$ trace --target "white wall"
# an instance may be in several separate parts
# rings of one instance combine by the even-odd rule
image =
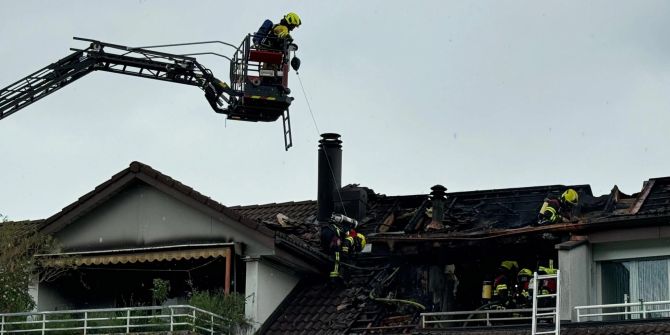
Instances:
[[[270,315],[297,284],[299,280],[298,276],[294,274],[288,269],[283,269],[262,259],[256,258],[249,258],[244,260],[246,261],[246,276],[245,295],[247,298],[245,308],[245,315],[253,321],[254,328],[257,329]]]
[[[223,215],[213,217],[179,200],[148,185],[133,185],[122,191],[101,205],[57,232],[55,236],[65,251],[76,251],[107,250],[117,248],[131,248],[151,246],[214,242],[226,242],[232,240],[245,244],[244,255],[256,256],[264,254],[270,254],[274,251],[260,243],[257,232],[242,228],[240,224]]]
[[[587,305],[591,303],[592,273],[593,273],[592,266],[591,247],[589,243],[585,243],[568,250],[559,250],[558,254],[560,267],[560,305],[561,320],[569,320],[576,321],[576,317],[574,314],[574,306]]]

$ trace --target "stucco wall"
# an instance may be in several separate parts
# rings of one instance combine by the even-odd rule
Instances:
[[[247,299],[245,307],[245,315],[253,321],[254,328],[258,328],[270,315],[297,284],[299,280],[297,276],[287,269],[282,269],[271,264],[261,259],[256,258],[247,260],[246,267],[246,290],[245,295]]]
[[[270,249],[263,247],[253,236],[256,232],[246,230],[238,227],[239,224],[226,217],[212,217],[152,187],[145,185],[135,185],[123,191],[94,210],[54,234],[65,250],[104,250],[116,248],[128,248],[167,245],[173,245],[182,243],[223,242],[234,241],[243,243],[244,248],[243,254],[253,256],[272,253]]]
[[[592,273],[592,267],[591,246],[587,242],[574,248],[567,250],[559,250],[560,277],[561,291],[560,312],[562,320],[568,320],[577,321],[573,311],[575,306],[587,305],[591,303]]]

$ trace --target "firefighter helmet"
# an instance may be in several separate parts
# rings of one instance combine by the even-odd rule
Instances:
[[[364,235],[360,233],[357,233],[356,236],[360,244],[360,249],[361,251],[365,248],[366,244],[366,239]]]
[[[564,203],[568,203],[572,205],[577,205],[578,201],[578,193],[573,189],[568,189],[561,195],[561,199]]]
[[[518,263],[515,261],[511,261],[507,260],[502,262],[501,261],[500,267],[505,269],[507,270],[511,270],[514,268],[518,268]]]
[[[299,16],[295,13],[294,12],[290,12],[284,16],[285,21],[290,25],[295,26],[297,27],[301,25],[301,20]]]
[[[526,276],[532,277],[533,276],[533,272],[529,269],[528,268],[524,268],[519,271],[517,276],[519,277]]]

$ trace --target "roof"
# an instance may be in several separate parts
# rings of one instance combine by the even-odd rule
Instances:
[[[358,327],[368,325],[381,313],[380,306],[369,303],[369,297],[373,286],[385,272],[385,269],[370,270],[363,268],[349,268],[347,284],[325,281],[321,278],[312,278],[302,281],[275,311],[261,329],[259,333],[268,334],[341,334],[350,332]]]
[[[262,221],[274,221],[278,212],[286,215],[294,220],[304,223],[309,223],[315,218],[315,214],[317,211],[317,202],[312,200],[307,200],[305,201],[263,204],[264,205],[234,206],[228,207],[253,220]]]
[[[429,229],[431,200],[427,194],[394,196],[377,195],[370,198],[365,218],[360,221],[359,230],[378,246],[380,242],[427,243],[432,246],[436,241],[447,240],[465,241],[470,244],[491,239],[521,240],[517,236],[536,236],[541,241],[549,233],[567,237],[571,233],[586,229],[609,229],[611,220],[635,220],[651,215],[655,218],[669,214],[670,178],[656,178],[646,183],[643,192],[631,196],[621,193],[615,186],[610,194],[594,197],[589,185],[556,185],[446,193],[443,228]],[[404,332],[421,333],[416,327],[417,322],[412,312],[403,314],[369,298],[371,283],[380,271],[368,273],[367,283],[357,278],[343,288],[332,288],[325,277],[301,283],[267,321],[262,329],[266,334],[320,334],[363,333],[363,328],[385,333]],[[313,221],[317,210],[315,201],[245,206],[233,207],[267,224],[270,228],[284,231],[289,236],[300,238],[310,247],[318,247],[318,234],[312,234],[316,226]],[[574,188],[580,193],[580,206],[575,210],[578,220],[572,223],[536,227],[532,226],[545,197],[558,196],[567,188]],[[667,330],[668,322],[658,322],[651,324],[573,324],[564,326],[563,334],[660,334]],[[528,334],[527,327],[522,329],[490,329],[469,331],[462,334]],[[375,258],[365,256],[366,261],[374,268],[396,263],[391,253]],[[291,228],[275,224],[278,212],[288,216],[293,220]],[[403,283],[388,284],[389,293],[401,294]],[[408,273],[412,265],[403,264],[401,272]],[[639,203],[637,212],[630,214],[635,203]]]
[[[628,213],[633,214],[667,213],[670,209],[670,177],[665,177],[663,178],[653,178],[646,182],[643,189],[640,194],[634,205]]]

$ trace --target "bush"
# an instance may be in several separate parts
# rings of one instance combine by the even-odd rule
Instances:
[[[192,294],[189,300],[189,304],[199,308],[221,316],[226,319],[231,320],[232,325],[242,328],[247,328],[250,324],[249,320],[245,318],[244,311],[245,303],[245,299],[243,295],[234,292],[226,295],[222,289],[212,291],[199,291],[195,290]]]
[[[153,289],[151,289],[152,293],[153,305],[162,305],[168,298],[169,293],[170,289],[170,282],[166,280],[155,278],[153,281]]]

